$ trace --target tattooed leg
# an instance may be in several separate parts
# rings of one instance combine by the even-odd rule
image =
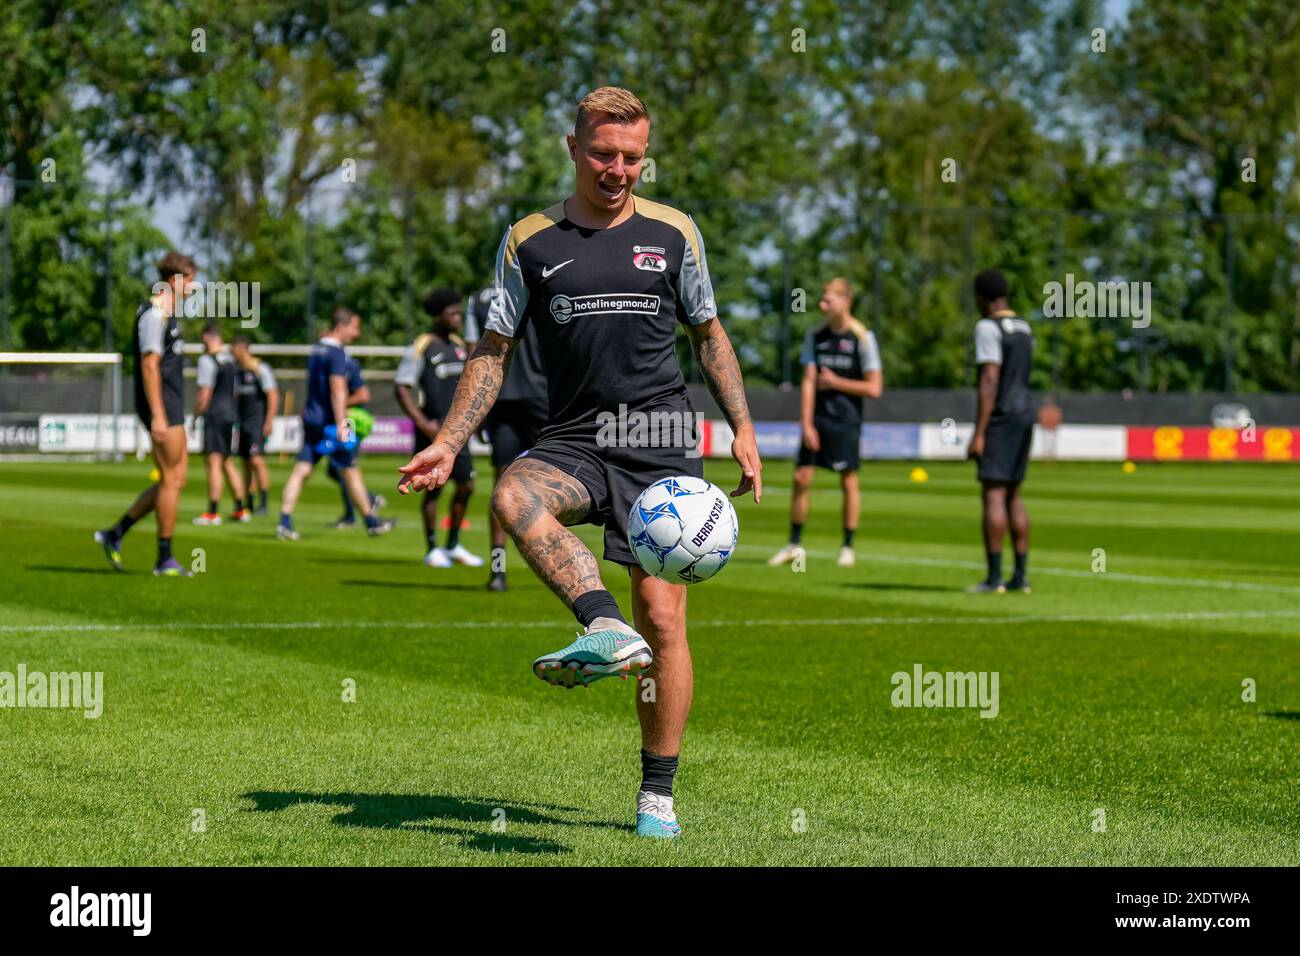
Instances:
[[[595,556],[565,525],[577,523],[587,515],[592,506],[590,495],[580,481],[551,465],[525,457],[511,464],[494,490],[492,500],[493,511],[531,568],[570,609],[578,597],[587,592],[604,589]]]

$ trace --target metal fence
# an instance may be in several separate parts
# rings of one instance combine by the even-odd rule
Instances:
[[[749,376],[775,384],[796,382],[801,334],[816,321],[820,286],[832,275],[846,275],[858,291],[854,312],[876,330],[891,386],[952,387],[970,382],[971,278],[981,267],[998,266],[1013,280],[1013,306],[1039,323],[1035,386],[1043,390],[1286,391],[1300,383],[1300,221],[1293,217],[882,205],[779,200],[744,202],[663,198],[648,187],[644,193],[693,213],[704,235],[719,305]],[[310,341],[335,305],[346,302],[366,317],[365,342],[400,345],[424,326],[420,297],[434,283],[474,289],[489,281],[496,246],[508,223],[555,200],[529,197],[476,197],[447,192],[322,183],[293,208],[251,207],[211,183],[185,187],[150,209],[144,192],[87,182],[0,181],[0,349],[129,351],[130,324],[154,277],[151,263],[172,243],[199,258],[205,279],[258,283],[261,310],[253,338],[281,342]],[[1149,283],[1149,325],[1130,315],[1050,315],[1049,283]],[[184,222],[161,223],[156,209],[185,209]],[[689,351],[682,347],[689,378],[697,379]]]

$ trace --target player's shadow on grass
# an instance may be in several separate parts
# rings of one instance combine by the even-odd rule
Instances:
[[[463,849],[481,852],[503,852],[558,854],[571,852],[571,848],[548,838],[512,835],[508,831],[510,824],[534,824],[631,829],[625,825],[604,821],[574,820],[555,816],[553,812],[574,813],[576,808],[518,801],[439,795],[384,794],[347,792],[327,793],[253,791],[241,795],[254,803],[253,812],[277,812],[301,805],[317,804],[343,808],[332,818],[335,825],[382,829],[403,828],[461,837]],[[494,832],[493,825],[499,819],[508,827],[506,832]]]
[[[843,586],[849,588],[883,591],[907,591],[930,592],[951,592],[955,588],[936,585],[902,584],[892,584],[876,582],[848,582]]]
[[[352,579],[339,580],[340,585],[355,587],[368,587],[394,589],[413,589],[426,590],[430,589],[447,590],[478,591],[486,591],[482,583],[469,583],[441,582],[430,580],[411,582],[384,580]]]
[[[52,572],[70,574],[84,574],[101,575],[106,574],[110,575],[120,573],[111,568],[105,567],[100,568],[76,567],[41,565],[28,565],[25,570],[39,572]]]
[[[369,566],[373,565],[412,566],[415,562],[409,558],[389,558],[362,556],[358,555],[354,557],[318,557],[309,559],[311,563],[320,564],[336,564],[353,566],[364,565]]]
[[[1300,711],[1281,710],[1277,711],[1266,712],[1265,716],[1277,719],[1300,721]]]

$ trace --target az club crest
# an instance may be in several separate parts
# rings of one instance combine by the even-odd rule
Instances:
[[[667,262],[664,256],[666,249],[659,247],[633,245],[633,263],[636,268],[643,271],[664,272],[667,267]]]

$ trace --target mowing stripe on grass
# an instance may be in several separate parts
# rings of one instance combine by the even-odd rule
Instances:
[[[691,627],[786,627],[809,626],[968,624],[998,626],[1021,623],[1106,623],[1264,619],[1300,617],[1300,609],[1285,610],[1142,613],[1125,613],[1109,615],[905,616],[894,617],[882,616],[837,618],[689,620]],[[0,633],[103,633],[139,630],[157,632],[211,630],[389,629],[562,629],[572,625],[553,621],[470,621],[448,622],[414,621],[319,621],[269,622],[142,622],[134,624],[14,625],[0,626]]]
[[[1096,572],[1072,569],[1035,566],[1030,576],[1038,574],[1123,581],[1129,583],[1150,584],[1183,587],[1203,587],[1230,590],[1245,590],[1277,593],[1300,594],[1300,586],[1274,585],[1262,583],[1212,579],[1184,578],[1116,572]],[[961,568],[979,571],[987,570],[984,562],[964,560],[941,559],[874,553],[858,556],[858,560],[878,563],[907,564],[937,567]],[[825,551],[805,548],[805,554],[812,557],[833,558],[838,556],[838,551]],[[742,545],[737,549],[755,553],[767,553],[771,549],[757,545]]]

